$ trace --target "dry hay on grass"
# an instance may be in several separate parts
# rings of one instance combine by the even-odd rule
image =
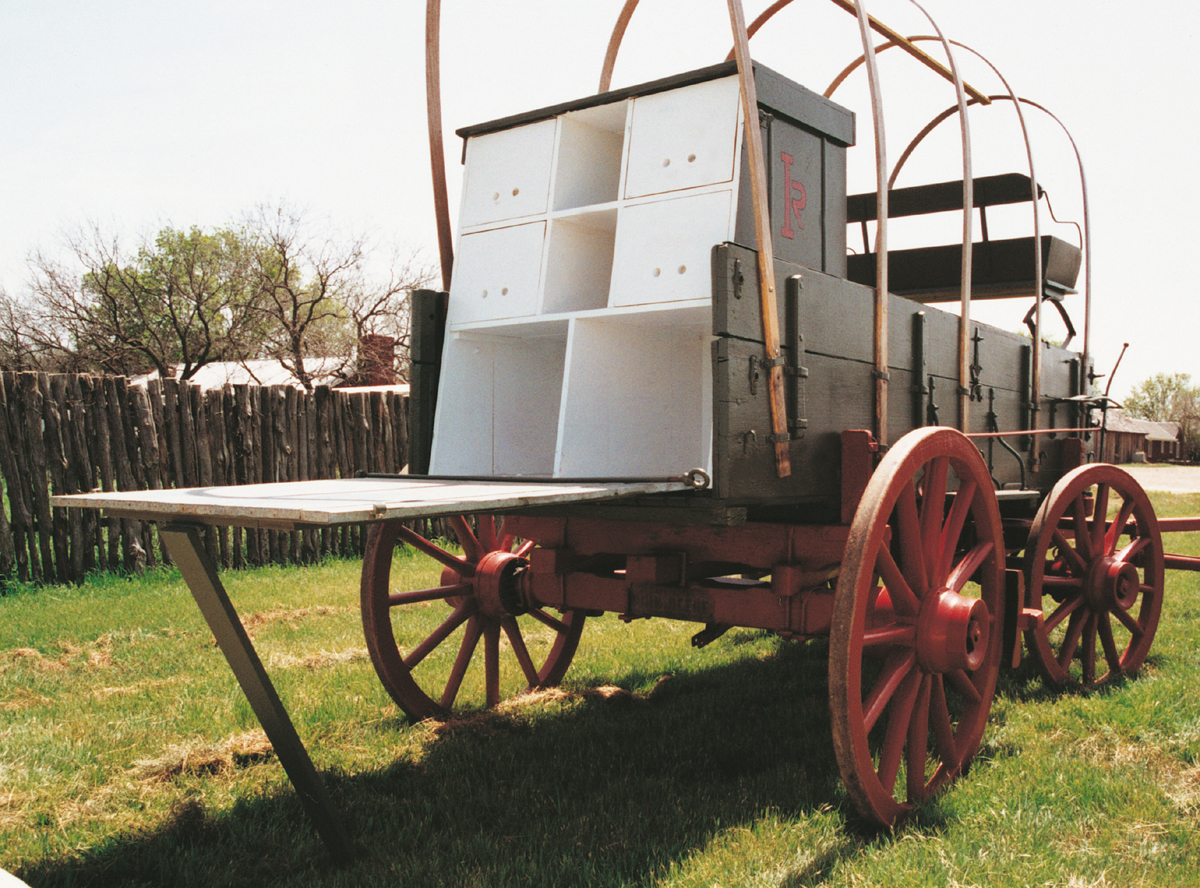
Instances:
[[[1104,769],[1131,769],[1151,775],[1175,809],[1186,816],[1194,818],[1200,817],[1200,766],[1189,766],[1150,741],[1131,742],[1111,736],[1089,736],[1079,747],[1080,753]]]
[[[15,693],[9,697],[0,701],[0,712],[17,712],[27,709],[52,704],[52,700],[27,688],[17,688]]]
[[[225,741],[214,744],[175,744],[168,747],[159,758],[135,761],[131,774],[138,779],[145,782],[156,782],[169,780],[181,774],[221,774],[262,761],[272,753],[272,746],[262,730],[253,730],[229,737]]]
[[[319,605],[296,608],[271,610],[252,613],[242,619],[243,625],[248,634],[253,638],[256,632],[263,627],[282,622],[288,624],[290,628],[297,629],[297,623],[302,619],[314,616],[330,616],[349,612],[358,613],[358,608]]]
[[[59,640],[57,644],[62,653],[57,657],[48,656],[33,648],[17,648],[0,652],[0,674],[21,666],[41,672],[62,672],[74,666],[83,666],[87,668],[96,669],[112,666],[113,639],[111,634],[106,633],[93,641],[80,645],[68,640]]]
[[[610,685],[572,690],[555,687],[523,693],[502,701],[492,709],[459,717],[452,717],[445,721],[428,720],[426,724],[432,737],[445,737],[465,733],[488,734],[504,728],[520,713],[581,700],[596,699],[618,703],[646,703],[671,677],[663,675],[651,690],[636,695],[625,689]]]
[[[364,660],[368,658],[369,654],[366,648],[352,648],[345,651],[319,651],[308,655],[271,654],[268,658],[268,666],[273,669],[284,669],[300,667],[316,670]]]

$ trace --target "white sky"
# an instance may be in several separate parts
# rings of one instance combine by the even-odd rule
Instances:
[[[54,250],[64,230],[91,220],[130,239],[163,226],[220,226],[262,202],[285,200],[347,231],[365,231],[386,246],[422,247],[436,257],[425,129],[423,3],[415,0],[0,0],[0,285],[14,296],[23,290],[26,255],[36,247]],[[1200,381],[1192,253],[1199,193],[1193,167],[1200,74],[1193,61],[1200,5],[1182,0],[1136,5],[1120,0],[924,0],[945,34],[988,55],[1019,93],[1044,105],[1063,119],[1082,151],[1088,181],[1093,240],[1093,350],[1099,372],[1108,372],[1124,341],[1132,343],[1112,389],[1117,397],[1153,372],[1189,372]],[[453,206],[457,206],[458,127],[590,94],[596,89],[604,49],[622,0],[443,0],[443,84]],[[614,86],[626,85],[718,62],[729,49],[728,18],[723,0],[641,0],[618,61]],[[856,21],[824,0],[797,0],[756,37],[751,49],[762,62],[819,92],[859,51]],[[892,163],[917,129],[954,99],[950,87],[893,51],[881,60]],[[1059,218],[1081,220],[1075,159],[1055,128],[1034,112],[1035,162]],[[1025,170],[1010,106],[972,114],[976,175]],[[951,122],[914,158],[899,185],[961,178],[956,127]],[[860,73],[833,97],[858,113],[860,148],[851,154],[852,190],[873,189],[869,107]],[[931,32],[910,0],[869,0],[869,11],[906,34]],[[1006,303],[976,317],[1016,330],[1027,304]],[[990,94],[1002,87],[978,62],[959,57],[969,80]],[[1083,328],[1080,297],[1071,303],[1077,326]],[[749,19],[767,0],[745,0]],[[990,219],[993,237],[1004,235],[999,214]]]

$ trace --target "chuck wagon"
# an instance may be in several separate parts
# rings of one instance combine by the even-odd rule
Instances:
[[[413,294],[411,474],[238,491],[180,491],[57,499],[158,520],[197,597],[210,596],[250,695],[276,746],[321,823],[324,793],[233,612],[187,525],[208,522],[291,526],[371,520],[362,577],[362,618],[371,659],[391,698],[414,719],[448,717],[469,677],[481,676],[483,705],[561,681],[593,615],[694,621],[699,648],[733,627],[752,627],[800,641],[828,637],[830,715],[837,759],[847,790],[864,817],[889,827],[964,771],[981,743],[1001,665],[1017,665],[1023,645],[1049,683],[1090,685],[1137,670],[1151,648],[1162,605],[1165,566],[1192,566],[1163,552],[1160,523],[1140,486],[1120,468],[1094,462],[1106,399],[1094,391],[1086,293],[1075,292],[1088,247],[1040,232],[1037,208],[1043,196],[1032,170],[974,178],[965,136],[961,173],[951,181],[892,189],[882,149],[875,193],[847,195],[846,152],[857,140],[853,113],[749,58],[747,39],[783,2],[746,28],[739,1],[729,0],[735,50],[730,61],[637,86],[609,90],[610,67],[635,0],[625,4],[597,95],[462,129],[465,171],[456,250],[452,250],[441,163],[435,0],[430,5],[431,132],[446,291]],[[945,76],[959,114],[970,101],[1018,99],[980,94],[949,67],[845,1],[860,25],[877,135],[883,129],[871,29]],[[961,243],[888,251],[887,218],[957,211],[965,221]],[[431,589],[396,588],[390,567],[399,542],[441,562],[441,581]],[[972,299],[1019,299],[1029,336],[971,320]],[[1032,232],[1016,239],[987,238],[988,207],[1028,203]],[[416,533],[404,519],[449,514],[461,552]],[[1045,342],[1040,317],[1052,307],[1067,321],[1067,348]],[[445,619],[415,634],[408,625],[412,607],[444,602]],[[1069,349],[1082,310],[1082,352]]]

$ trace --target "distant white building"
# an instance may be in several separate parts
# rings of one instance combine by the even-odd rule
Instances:
[[[207,364],[190,377],[189,382],[205,390],[232,385],[286,386],[302,388],[299,381],[276,360],[250,360],[242,362],[218,362]],[[335,386],[345,381],[346,368],[353,366],[344,358],[313,358],[305,361],[314,385]],[[385,390],[408,394],[409,388],[408,383],[376,386],[340,386],[342,391]],[[159,374],[156,371],[131,378],[132,385],[145,385],[149,380],[158,378]]]

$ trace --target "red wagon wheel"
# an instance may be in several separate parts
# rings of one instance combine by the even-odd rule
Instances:
[[[991,706],[998,674],[1001,637],[999,622],[1004,548],[998,506],[989,474],[975,446],[963,435],[949,428],[920,429],[899,440],[873,474],[854,517],[838,583],[830,641],[829,690],[834,746],[843,780],[858,809],[870,819],[891,827],[917,803],[931,797],[963,771],[978,749]]]
[[[1046,680],[1056,684],[1079,682],[1087,687],[1139,669],[1148,653],[1160,618],[1164,581],[1164,555],[1156,515],[1143,489],[1129,474],[1112,465],[1096,464],[1077,468],[1060,479],[1038,511],[1031,528],[1025,556],[1025,571],[1031,606],[1042,610],[1043,618],[1025,633],[1026,643]],[[1085,495],[1095,489],[1090,520]]]
[[[491,516],[480,516],[477,536],[461,516],[451,520],[464,555],[458,556],[393,521],[372,526],[366,547],[361,587],[361,610],[368,650],[381,681],[395,702],[413,719],[446,718],[454,706],[482,639],[483,705],[494,707],[504,695],[557,685],[566,672],[578,644],[585,616],[573,610],[558,616],[524,604],[518,586],[534,541],[519,542],[497,529]],[[400,539],[443,565],[440,584],[433,588],[392,592],[390,581],[392,553]],[[415,616],[409,609],[424,608],[442,601],[450,611],[437,627],[412,639],[404,654],[395,637],[404,630],[404,616]],[[539,649],[545,653],[540,666],[534,661]]]

